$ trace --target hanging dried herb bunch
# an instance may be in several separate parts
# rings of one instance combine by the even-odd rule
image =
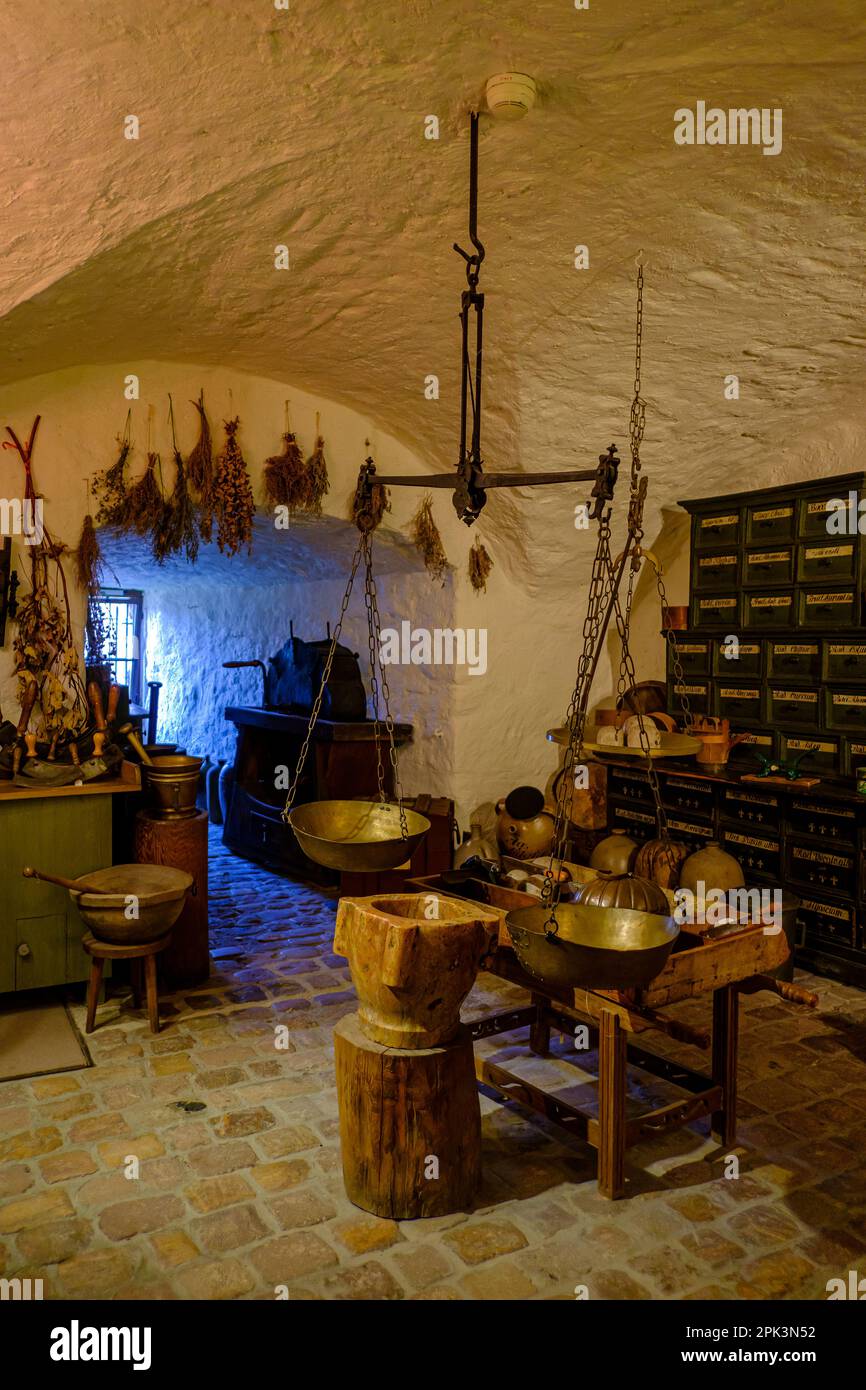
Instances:
[[[434,579],[442,580],[448,567],[448,562],[439,531],[432,514],[432,495],[428,493],[420,503],[411,523],[412,541],[421,554],[426,568]]]
[[[198,401],[190,402],[199,413],[200,423],[200,431],[198,441],[188,456],[187,469],[189,484],[200,497],[199,526],[201,537],[205,542],[210,542],[212,535],[213,507],[212,493],[213,483],[213,464],[212,437],[204,406],[203,389]]]
[[[375,481],[369,487],[360,479],[351,498],[349,516],[351,521],[362,531],[369,532],[378,528],[385,513],[391,510],[390,496],[387,487]],[[373,467],[373,459],[369,456],[364,462]]]
[[[152,536],[153,552],[158,563],[162,564],[168,556],[183,551],[189,562],[195,562],[199,547],[199,537],[195,507],[188,488],[186,467],[177,445],[172,399],[169,394],[169,421],[171,426],[175,477],[174,489],[170,499],[163,501]]]
[[[325,446],[324,439],[318,431],[318,419],[317,422],[317,434],[313,452],[306,463],[305,478],[306,490],[305,509],[314,515],[322,515],[322,499],[329,490],[329,482],[327,466],[325,458]]]
[[[118,457],[114,464],[96,475],[93,485],[94,494],[98,500],[97,521],[100,525],[124,528],[128,520],[127,511],[128,499],[125,475],[126,465],[131,448],[131,409],[128,413],[123,433],[117,436],[119,451]]]
[[[90,595],[98,591],[100,579],[101,553],[92,515],[89,513],[85,516],[76,553],[76,573],[80,587]]]
[[[159,516],[163,505],[163,498],[156,475],[156,469],[160,462],[159,454],[153,452],[148,452],[145,472],[129,489],[126,509],[125,526],[140,536],[147,536],[154,529],[154,518]]]
[[[493,567],[493,561],[478,537],[469,552],[468,573],[473,589],[477,592],[486,591],[488,577]]]
[[[214,513],[217,523],[217,540],[221,552],[233,555],[245,545],[251,550],[253,520],[255,505],[246,465],[236,436],[239,426],[239,416],[224,423],[226,438],[223,450],[216,460],[213,490]]]
[[[288,431],[283,435],[284,447],[281,453],[265,460],[264,477],[266,495],[270,504],[286,506],[292,512],[301,509],[306,503],[307,488],[303,455],[293,432]]]

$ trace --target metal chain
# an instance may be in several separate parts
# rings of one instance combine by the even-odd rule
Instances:
[[[393,784],[399,812],[401,838],[405,843],[408,838],[408,827],[401,784],[399,776],[394,725],[390,707],[390,690],[381,656],[381,623],[378,608],[376,585],[372,565],[372,533],[366,533],[362,542],[365,553],[365,601],[368,618],[368,632],[371,668],[371,687],[373,706],[374,732],[377,757],[377,778],[380,802],[387,802],[381,753],[381,740],[379,714],[379,690],[381,686]]]
[[[346,590],[342,602],[337,622],[323,669],[320,685],[313,705],[305,737],[300,752],[281,818],[287,823],[292,808],[308,753],[312,733],[319,716],[341,631],[343,621],[349,602],[360,561],[365,548],[365,535],[362,534],[354,554]]]
[[[689,698],[685,686],[683,669],[675,630],[669,627],[663,629],[666,642],[671,655],[671,663],[674,674],[674,690],[677,695],[682,712],[685,732],[690,735],[693,724],[693,715],[691,711]],[[656,571],[656,580],[663,622],[668,607],[665,587],[659,567]]]

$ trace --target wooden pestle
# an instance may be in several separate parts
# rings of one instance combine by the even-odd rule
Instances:
[[[102,896],[113,896],[106,889],[86,882],[78,881],[40,871],[30,866],[24,866],[22,870],[22,876],[52,883],[75,892],[84,892],[98,894]],[[115,894],[118,890],[112,890]]]
[[[138,755],[145,766],[153,766],[153,761],[144,748],[131,722],[120,727],[117,731],[118,735],[125,735],[133,748]]]

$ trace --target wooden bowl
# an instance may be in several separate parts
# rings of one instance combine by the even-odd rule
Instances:
[[[82,876],[87,883],[104,887],[105,893],[80,892],[70,889],[69,893],[82,918],[97,939],[121,945],[143,944],[164,937],[180,916],[186,897],[194,882],[192,875],[182,870],[166,866],[149,864],[125,864],[90,872]]]

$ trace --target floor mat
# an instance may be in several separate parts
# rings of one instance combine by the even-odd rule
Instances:
[[[52,998],[48,1001],[15,1001],[0,1007],[0,1082],[67,1071],[91,1066],[92,1062],[85,1043],[62,1001]]]

